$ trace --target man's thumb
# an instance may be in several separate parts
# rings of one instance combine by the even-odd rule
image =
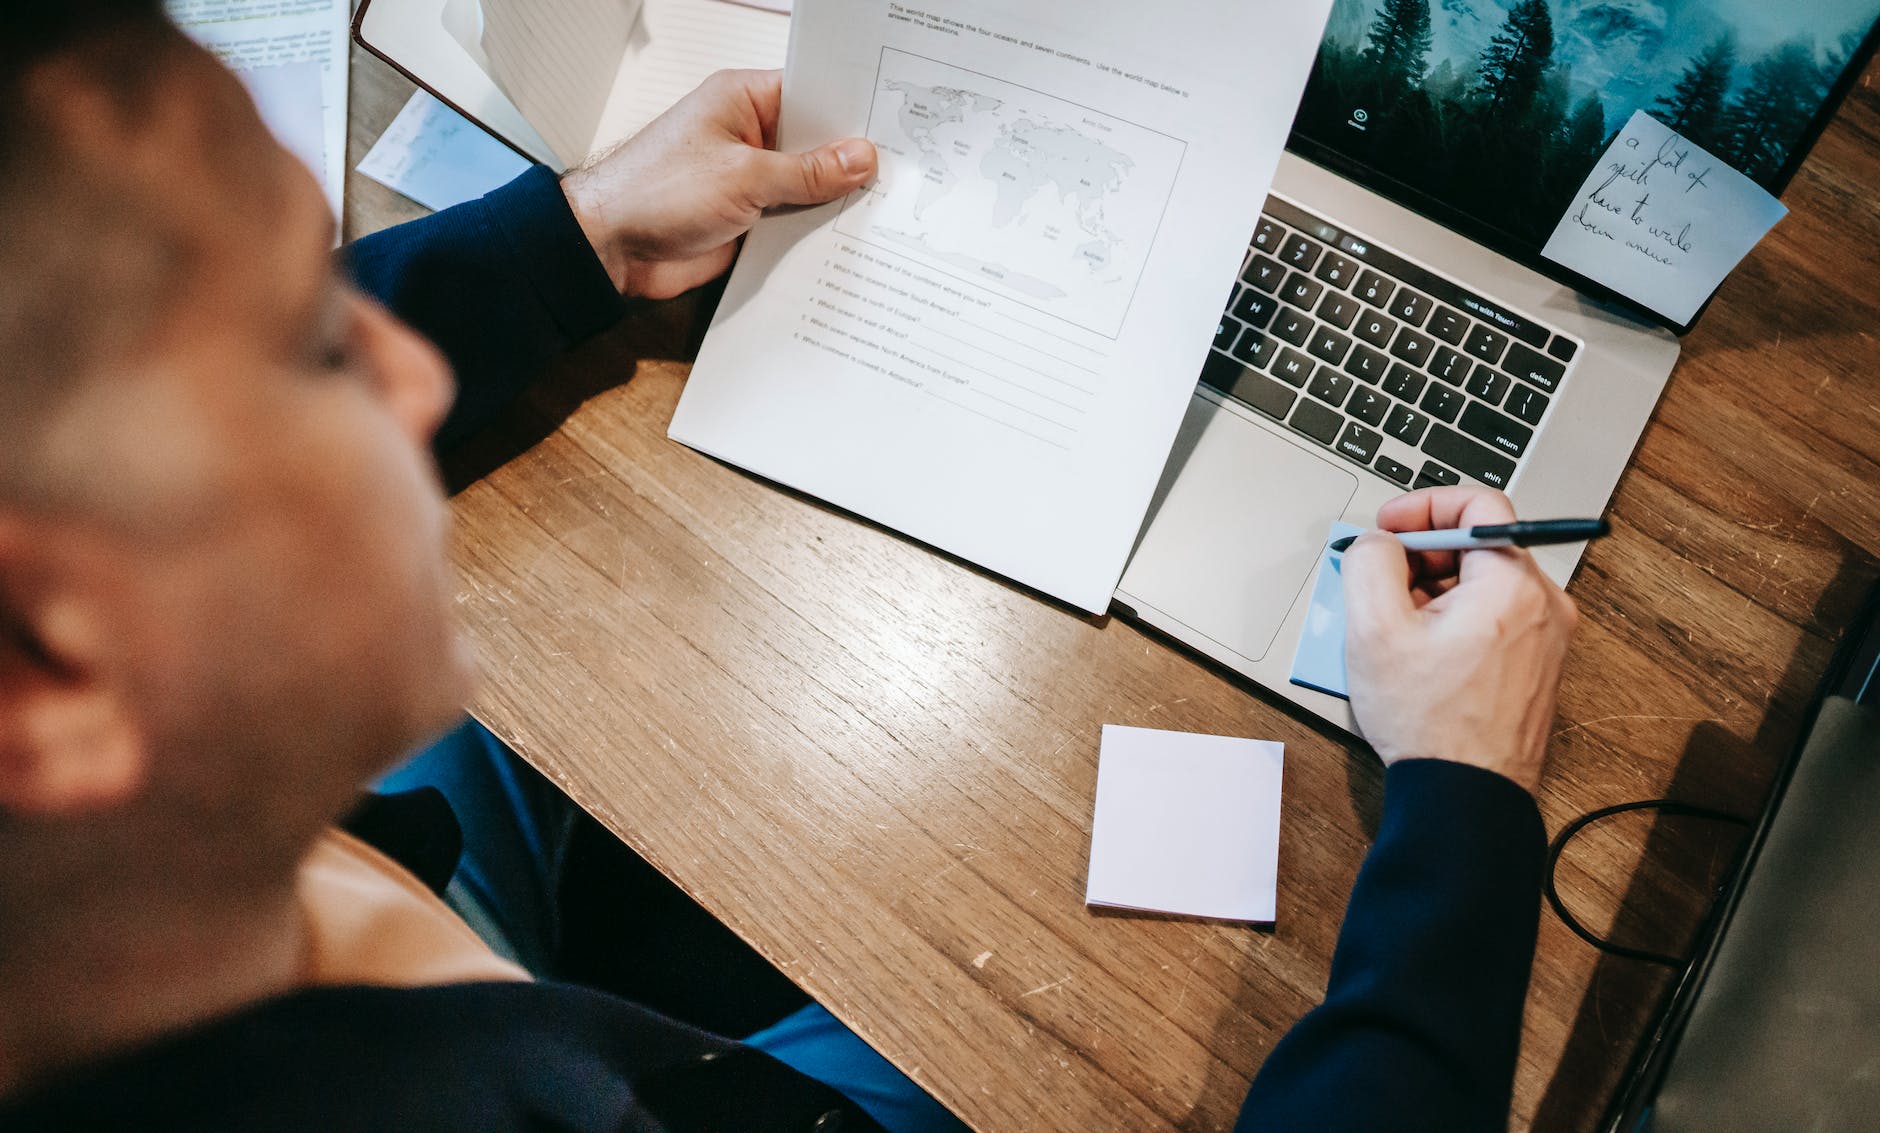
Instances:
[[[1374,531],[1363,534],[1344,554],[1340,567],[1348,631],[1370,633],[1398,624],[1414,614],[1416,607],[1410,592],[1410,566],[1403,544],[1389,534]]]
[[[752,187],[751,197],[759,207],[768,208],[777,205],[816,205],[840,198],[863,185],[875,174],[877,163],[875,147],[864,138],[848,138],[801,153],[767,153],[754,165],[760,183]]]

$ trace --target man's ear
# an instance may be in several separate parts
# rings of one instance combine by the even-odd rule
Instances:
[[[46,540],[27,538],[23,527],[0,512],[0,811],[51,817],[112,809],[136,794],[148,772],[148,751],[143,730],[110,674],[102,650],[109,647],[100,612],[87,607],[81,586],[67,587],[47,558]]]

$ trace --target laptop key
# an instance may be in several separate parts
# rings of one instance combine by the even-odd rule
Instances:
[[[1498,405],[1503,397],[1514,383],[1512,379],[1484,363],[1477,365],[1464,387],[1465,391],[1489,405]]]
[[[1367,269],[1360,273],[1354,291],[1357,296],[1367,302],[1379,307],[1384,307],[1388,302],[1396,287],[1395,283],[1375,270]]]
[[[1251,243],[1254,248],[1271,253],[1277,249],[1286,232],[1274,221],[1263,216],[1259,222]]]
[[[1334,253],[1323,258],[1315,272],[1317,278],[1332,287],[1342,289],[1350,285],[1358,269],[1357,264],[1348,258]]]
[[[1509,396],[1505,408],[1516,417],[1530,425],[1538,425],[1544,417],[1549,401],[1547,396],[1523,384],[1517,385]]]
[[[1454,422],[1461,410],[1466,400],[1459,391],[1442,385],[1431,385],[1418,404],[1424,410],[1433,416],[1445,422]]]
[[[1200,376],[1201,383],[1224,393],[1230,390],[1235,380],[1245,371],[1245,367],[1226,355],[1218,352],[1210,351]]]
[[[1432,426],[1422,445],[1425,454],[1495,488],[1505,489],[1516,466],[1514,460],[1439,424]]]
[[[1434,346],[1434,341],[1427,336],[1409,327],[1400,329],[1390,348],[1391,353],[1398,358],[1415,365],[1421,366],[1429,360]]]
[[[1392,396],[1406,402],[1414,402],[1422,391],[1426,383],[1426,379],[1422,373],[1398,363],[1391,366],[1389,373],[1382,383],[1382,388]]]
[[[1225,350],[1230,348],[1238,337],[1241,329],[1239,323],[1233,319],[1223,315],[1219,322],[1214,338],[1213,345],[1216,349]]]
[[[1381,352],[1361,343],[1355,345],[1344,366],[1346,371],[1365,383],[1376,384],[1383,379],[1390,365],[1388,358]]]
[[[1466,378],[1470,370],[1476,364],[1464,355],[1448,347],[1439,347],[1428,367],[1429,371],[1439,378],[1452,385],[1460,385]]]
[[[1359,387],[1353,394],[1346,410],[1350,416],[1370,426],[1382,426],[1392,404],[1389,399],[1377,391],[1366,387]]]
[[[1233,303],[1231,311],[1232,315],[1242,321],[1257,328],[1265,329],[1271,321],[1274,313],[1278,308],[1278,303],[1273,297],[1261,291],[1250,288],[1243,288]]]
[[[1399,289],[1387,308],[1391,315],[1412,326],[1419,326],[1430,311],[1433,306],[1432,300],[1406,287]]]
[[[1281,261],[1289,266],[1305,271],[1310,271],[1323,253],[1323,247],[1300,234],[1295,233],[1285,241],[1280,254]]]
[[[1317,329],[1308,348],[1310,353],[1328,363],[1335,365],[1343,361],[1352,344],[1351,338],[1330,327],[1322,326]]]
[[[1438,308],[1425,329],[1434,336],[1452,345],[1457,345],[1463,342],[1469,331],[1468,317],[1446,306]]]
[[[1324,289],[1322,285],[1301,272],[1291,273],[1279,292],[1281,298],[1288,303],[1309,311],[1316,302]]]
[[[1465,409],[1458,424],[1461,431],[1487,444],[1495,450],[1517,457],[1523,454],[1533,435],[1533,429],[1481,404],[1472,402]]]
[[[1276,293],[1283,283],[1286,270],[1279,262],[1266,256],[1255,255],[1243,270],[1241,278],[1249,285],[1270,293]]]
[[[1317,313],[1320,319],[1342,330],[1349,330],[1363,306],[1351,297],[1340,293],[1328,292],[1318,306]]]
[[[1404,405],[1398,405],[1393,408],[1384,426],[1386,432],[1410,445],[1415,445],[1420,442],[1429,424],[1429,418]]]
[[[1298,395],[1283,385],[1263,375],[1249,371],[1243,371],[1230,390],[1226,391],[1228,395],[1277,420],[1284,421]]]
[[[1378,452],[1383,439],[1377,432],[1354,421],[1347,423],[1334,448],[1341,455],[1367,467]]]
[[[1576,354],[1577,344],[1561,335],[1555,335],[1548,345],[1547,350],[1549,355],[1564,362],[1570,362]]]
[[[1565,367],[1560,361],[1541,355],[1526,345],[1518,342],[1510,346],[1503,364],[1505,370],[1526,382],[1550,393],[1556,390],[1565,373]]]
[[[1509,336],[1484,325],[1476,325],[1470,333],[1464,347],[1465,351],[1489,363],[1498,363],[1509,342]]]
[[[1408,486],[1412,482],[1414,474],[1411,468],[1386,455],[1378,455],[1372,467],[1387,478],[1401,485]]]
[[[1305,346],[1309,340],[1315,325],[1311,317],[1304,312],[1289,308],[1281,310],[1271,326],[1272,333],[1295,346]]]
[[[1320,366],[1314,375],[1308,388],[1309,394],[1333,406],[1339,406],[1354,387],[1353,379],[1328,366]]]
[[[1332,444],[1345,422],[1344,417],[1337,411],[1311,399],[1302,399],[1288,422],[1293,428],[1325,445]]]
[[[1418,475],[1414,486],[1418,489],[1434,486],[1455,485],[1461,481],[1458,474],[1433,462],[1426,461]]]
[[[1376,310],[1366,309],[1357,320],[1356,332],[1359,337],[1376,346],[1381,347],[1387,346],[1398,327],[1396,321]]]
[[[1240,337],[1231,351],[1234,357],[1246,365],[1257,369],[1265,367],[1274,357],[1280,348],[1275,340],[1249,327]]]
[[[1296,387],[1303,387],[1316,365],[1305,355],[1290,348],[1281,348],[1277,359],[1271,367],[1271,373],[1276,377]]]

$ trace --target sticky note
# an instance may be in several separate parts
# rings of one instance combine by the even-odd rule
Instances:
[[[478,198],[508,182],[528,168],[530,162],[473,125],[427,92],[419,91],[410,99],[358,167],[359,172],[435,211]]]
[[[1544,257],[1609,287],[1677,323],[1688,323],[1725,277],[1788,210],[1759,185],[1643,111],[1636,111],[1583,183],[1542,251]]]
[[[1345,657],[1345,613],[1341,576],[1342,555],[1330,552],[1330,541],[1362,533],[1362,529],[1348,523],[1334,522],[1321,553],[1304,627],[1295,654],[1290,679],[1292,683],[1348,700]]]
[[[1275,920],[1283,745],[1276,742],[1108,725],[1103,728],[1086,900],[1090,905],[1265,923]]]

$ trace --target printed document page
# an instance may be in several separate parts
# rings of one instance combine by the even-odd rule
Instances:
[[[1171,446],[1280,156],[1331,0],[1123,0],[900,3],[889,0],[797,0],[792,25],[779,146],[801,150],[843,135],[868,135],[881,153],[878,181],[841,203],[768,215],[749,236],[669,432],[685,444],[870,518],[1091,612],[1106,609]]]
[[[166,12],[187,33],[232,69],[248,88],[261,115],[287,149],[303,160],[320,180],[336,218],[341,213],[346,167],[349,57],[347,0],[167,0]]]

